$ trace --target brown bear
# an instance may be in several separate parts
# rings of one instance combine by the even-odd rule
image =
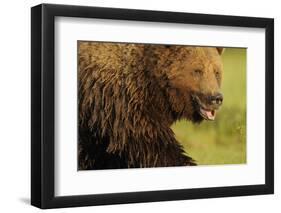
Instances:
[[[214,120],[216,111],[222,103],[223,98],[219,91],[222,77],[222,66],[221,55],[224,48],[206,47],[199,47],[175,45],[137,44],[95,42],[78,41],[79,121],[79,133],[78,158],[79,170],[127,168],[160,167],[197,165],[195,161],[185,153],[181,144],[176,140],[173,132],[170,127],[176,120],[185,119],[197,123],[203,120]]]

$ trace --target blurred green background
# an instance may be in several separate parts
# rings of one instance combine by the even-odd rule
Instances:
[[[222,84],[222,92],[224,96],[224,101],[222,107],[218,112],[215,121],[204,121],[200,124],[193,124],[190,122],[182,120],[176,123],[172,126],[177,139],[181,142],[189,156],[196,160],[198,165],[232,164],[239,164],[246,163],[246,48],[226,48],[222,56],[224,69]]]

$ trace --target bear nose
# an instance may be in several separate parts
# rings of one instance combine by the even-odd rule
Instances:
[[[223,101],[223,95],[220,93],[218,93],[212,96],[210,96],[210,100],[213,105],[221,105]]]

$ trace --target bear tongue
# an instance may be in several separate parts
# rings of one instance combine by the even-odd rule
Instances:
[[[200,110],[201,112],[204,116],[206,118],[209,120],[214,120],[215,118],[215,110],[206,110],[201,108]]]

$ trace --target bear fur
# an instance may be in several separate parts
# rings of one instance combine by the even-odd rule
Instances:
[[[196,165],[195,161],[186,154],[181,144],[176,140],[173,132],[170,127],[176,120],[186,119],[192,122],[201,122],[204,118],[198,111],[198,103],[207,105],[207,96],[219,90],[222,75],[221,48],[195,47],[172,45],[134,44],[93,42],[79,41],[78,46],[79,120],[79,133],[78,156],[79,170],[154,167],[183,166]]]

